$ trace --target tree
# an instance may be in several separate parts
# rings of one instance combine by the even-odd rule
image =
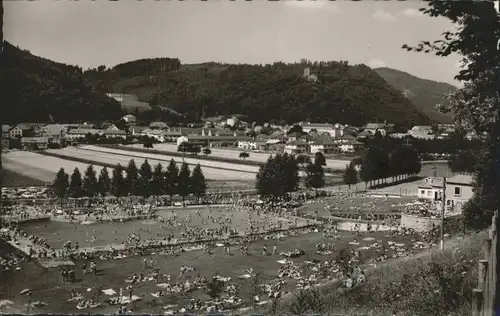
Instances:
[[[186,142],[182,142],[182,143],[178,145],[178,152],[181,152],[186,153],[191,152],[193,145],[190,143]]]
[[[151,167],[147,159],[145,159],[139,171],[140,178],[139,179],[139,186],[138,188],[141,196],[145,198],[149,197],[151,194],[152,189],[151,186],[152,176],[153,176]]]
[[[158,197],[159,196],[164,194],[165,192],[165,179],[162,166],[159,162],[154,168],[152,175],[151,186],[151,194]]]
[[[126,172],[125,183],[126,181],[126,193],[130,194],[131,195],[137,195],[140,193],[139,190],[139,179],[137,167],[134,159],[131,159],[128,164],[125,170]]]
[[[210,148],[203,148],[203,149],[202,151],[205,156],[207,156],[211,154],[212,152]]]
[[[500,98],[498,91],[500,84],[500,54],[498,54],[498,40],[500,36],[500,26],[498,14],[491,1],[451,1],[443,2],[434,0],[429,2],[427,8],[422,10],[424,14],[436,17],[445,17],[458,27],[454,32],[448,31],[443,33],[444,39],[438,40],[432,43],[425,41],[413,48],[406,45],[402,47],[412,51],[423,52],[432,52],[439,56],[448,56],[456,52],[463,57],[462,69],[454,79],[466,82],[463,87],[450,96],[450,101],[448,105],[441,108],[444,112],[452,112],[457,125],[467,127],[473,130],[478,134],[485,132],[488,136],[479,158],[483,161],[478,161],[474,184],[474,197],[464,205],[464,211],[469,224],[475,228],[488,226],[491,218],[483,214],[491,214],[500,208],[500,169],[495,157],[500,157]],[[495,309],[500,308],[500,296],[496,294]],[[496,279],[496,289],[500,288],[500,278]],[[500,269],[500,260],[497,259],[496,269]],[[497,218],[496,226],[500,227],[500,218]],[[500,244],[497,244],[497,255],[500,250]],[[489,171],[492,175],[488,176]]]
[[[181,166],[179,173],[178,180],[178,193],[181,197],[184,205],[185,197],[187,196],[191,193],[190,186],[190,172],[188,164],[184,162]]]
[[[94,171],[93,165],[89,165],[86,170],[84,175],[83,182],[83,192],[85,196],[92,197],[96,196],[98,193],[98,184],[95,169]]]
[[[108,169],[105,167],[103,168],[102,168],[100,173],[97,185],[99,194],[103,196],[107,193],[110,192],[111,181],[109,177]]]
[[[169,164],[165,173],[165,193],[169,195],[170,197],[170,201],[172,201],[173,196],[178,193],[179,175],[179,169],[174,159],[171,159],[170,163]]]
[[[317,189],[321,188],[325,185],[324,172],[324,171],[321,165],[315,164],[309,162],[307,166],[306,171],[307,175],[306,176],[305,183],[307,188],[313,188],[317,190]]]
[[[207,188],[207,186],[205,178],[201,168],[200,164],[197,164],[195,168],[193,169],[190,181],[191,189],[191,193],[195,195],[198,199],[205,195]]]
[[[146,135],[145,141],[144,139],[143,147],[146,148],[154,148],[152,140],[148,137]]]
[[[110,184],[110,193],[116,197],[122,197],[126,195],[127,193],[127,184],[125,179],[123,175],[124,169],[120,164],[117,164],[113,170],[112,175],[111,183]]]
[[[471,150],[460,150],[453,154],[452,154],[448,162],[449,167],[452,172],[460,172],[473,173],[476,169],[476,159],[478,155],[478,152]]]
[[[75,168],[71,176],[69,187],[69,192],[71,196],[75,198],[79,198],[83,196],[83,190],[82,185],[83,185],[82,181],[82,177],[80,172],[78,168]]]
[[[61,168],[56,175],[55,179],[52,185],[52,189],[54,193],[61,201],[61,206],[63,202],[63,199],[67,196],[69,187],[69,175],[65,172],[64,168]]]
[[[296,124],[294,125],[287,131],[287,135],[293,133],[295,133],[304,134],[303,129],[301,125]]]
[[[311,163],[311,160],[309,156],[305,154],[301,154],[296,157],[296,159],[297,163],[303,167]]]
[[[189,152],[195,155],[198,155],[201,151],[201,147],[199,146],[191,146],[190,150]]]
[[[244,160],[249,157],[249,153],[245,152],[240,152],[239,157],[239,158]]]
[[[299,182],[298,165],[294,157],[285,153],[286,154],[279,154],[269,157],[266,163],[260,167],[259,171],[256,177],[256,188],[261,195],[279,197],[296,190]]]
[[[318,164],[322,166],[326,166],[326,159],[323,153],[321,152],[317,152],[315,153],[314,162],[316,164]]]
[[[353,163],[351,163],[347,165],[344,171],[343,178],[344,183],[348,185],[350,190],[351,186],[357,184],[358,180],[357,169],[356,171],[355,167]]]

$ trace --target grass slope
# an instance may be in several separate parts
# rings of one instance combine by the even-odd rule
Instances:
[[[472,297],[472,290],[477,284],[477,267],[481,252],[481,244],[488,235],[484,232],[463,237],[458,237],[445,243],[445,251],[433,250],[420,253],[412,257],[393,260],[385,263],[373,269],[366,270],[367,282],[348,290],[340,289],[340,283],[336,282],[322,287],[314,294],[314,307],[310,308],[312,302],[307,303],[303,293],[297,292],[293,295],[284,297],[281,301],[278,309],[280,313],[291,314],[302,308],[309,311],[326,315],[399,315],[465,315],[470,314]]]
[[[435,108],[435,104],[448,104],[445,95],[458,89],[456,87],[447,83],[446,83],[429,80],[416,77],[408,73],[394,69],[388,68],[378,68],[373,70],[388,83],[402,93],[420,110],[438,123],[452,123],[452,119],[451,116],[438,112]]]

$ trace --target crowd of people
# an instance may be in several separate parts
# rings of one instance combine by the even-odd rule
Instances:
[[[157,205],[143,201],[105,199],[93,201],[90,205],[85,202],[76,202],[75,206],[68,205],[62,208],[58,205],[34,206],[16,206],[10,212],[24,214],[34,212],[73,218],[83,213],[85,220],[93,219],[101,221],[122,216],[133,217],[143,216],[156,220],[163,230],[153,237],[147,230],[135,230],[130,232],[122,243],[98,249],[84,248],[76,241],[67,240],[61,249],[53,249],[44,238],[27,233],[12,223],[4,223],[4,239],[16,243],[22,240],[29,241],[29,256],[35,259],[71,259],[85,263],[80,267],[73,266],[60,269],[62,283],[75,283],[75,276],[81,270],[84,278],[87,274],[96,275],[99,260],[119,259],[138,255],[144,257],[143,271],[138,271],[126,278],[118,297],[114,296],[107,300],[109,304],[119,306],[121,312],[125,311],[124,306],[133,301],[134,288],[145,282],[153,282],[159,289],[150,294],[156,298],[171,294],[185,294],[197,289],[205,289],[215,280],[224,284],[223,293],[209,303],[194,299],[182,309],[192,311],[222,311],[230,307],[241,306],[242,298],[238,297],[236,281],[217,275],[210,277],[201,275],[203,272],[184,265],[180,267],[178,276],[162,273],[153,260],[152,253],[174,256],[195,249],[203,249],[206,254],[235,256],[238,248],[241,256],[249,256],[249,245],[256,240],[266,240],[258,252],[254,249],[252,255],[275,256],[282,264],[276,273],[276,279],[262,281],[261,293],[266,293],[271,300],[290,291],[288,279],[299,288],[309,288],[319,283],[338,279],[342,280],[345,289],[366,281],[366,277],[357,259],[362,253],[356,250],[347,270],[334,260],[305,261],[301,266],[294,260],[305,255],[309,251],[326,258],[338,251],[335,246],[340,234],[337,222],[333,220],[324,220],[322,224],[312,219],[303,219],[297,211],[306,198],[300,195],[295,197],[264,201],[250,198],[232,197],[209,198],[209,204],[204,209],[187,212],[172,210],[170,215],[156,215]],[[286,236],[312,232],[322,232],[325,241],[317,243],[315,249],[278,249],[277,241]],[[381,247],[373,262],[406,255],[412,251],[408,246],[389,243]],[[323,201],[329,213],[337,210],[335,199],[340,203],[354,204],[359,197],[345,192],[340,192]],[[77,309],[95,308],[99,306],[99,299],[94,296],[86,298],[74,290],[68,300],[77,302]],[[416,231],[401,229],[388,234],[415,237]],[[256,278],[256,273],[251,269],[243,272],[241,278]],[[379,211],[380,206],[374,202],[367,208],[374,212]],[[368,232],[376,231],[378,224],[369,225]],[[254,296],[253,301],[261,301],[260,294]],[[128,299],[123,299],[123,292],[128,292]],[[433,232],[426,237],[432,240]],[[423,241],[418,247],[426,247]],[[227,204],[219,207],[214,204]],[[77,208],[80,214],[74,214]]]

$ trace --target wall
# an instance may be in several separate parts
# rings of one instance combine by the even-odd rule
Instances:
[[[414,230],[418,232],[428,231],[432,229],[433,225],[437,226],[441,226],[441,218],[432,218],[422,217],[411,215],[405,214],[401,214],[401,220],[400,224],[402,228],[409,228]]]
[[[472,186],[464,185],[458,185],[449,183],[446,187],[446,205],[450,207],[453,206],[456,212],[461,212],[463,205],[464,204],[473,197]],[[460,188],[460,195],[455,195],[455,190],[456,186]]]

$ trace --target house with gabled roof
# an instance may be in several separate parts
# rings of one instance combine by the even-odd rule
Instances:
[[[285,145],[284,152],[290,154],[301,154],[308,153],[309,145],[307,141],[303,139],[300,139],[290,142]]]
[[[330,154],[337,153],[339,150],[339,144],[335,142],[333,138],[329,136],[322,136],[315,138],[310,144],[310,153],[315,154],[318,152],[320,152],[324,154]]]

